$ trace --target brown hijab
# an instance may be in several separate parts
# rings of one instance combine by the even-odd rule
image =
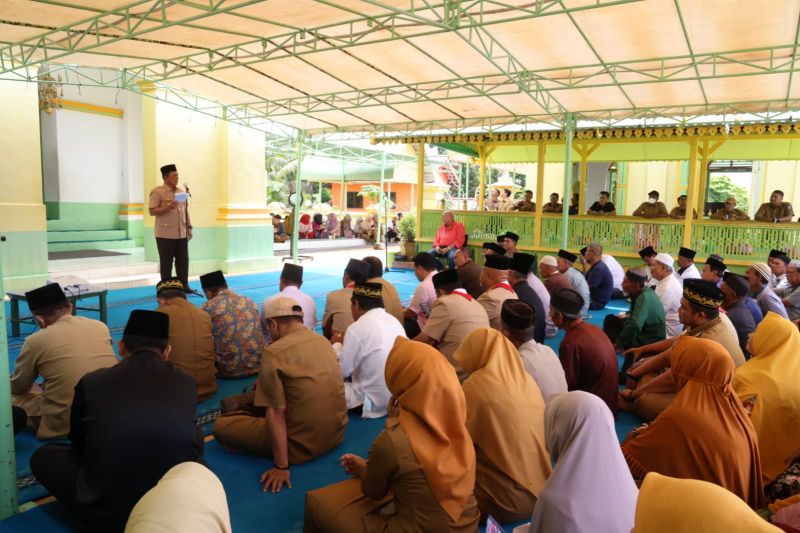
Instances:
[[[476,460],[472,441],[466,427],[466,407],[464,395],[452,366],[437,350],[426,344],[398,337],[387,359],[385,370],[385,378],[388,388],[399,405],[399,422],[405,431],[412,448],[438,503],[453,520],[459,519],[475,485]]]
[[[735,367],[727,351],[717,342],[701,338],[682,336],[672,349],[671,368],[678,392],[674,401],[650,426],[633,434],[621,447],[634,478],[642,480],[649,471],[673,477],[702,480],[717,484],[736,494],[754,508],[762,507],[764,500],[759,453],[754,427],[731,385]]]
[[[481,328],[475,330],[466,337],[454,355],[460,366],[471,375],[462,383],[467,405],[467,426],[474,443],[496,467],[537,497],[552,470],[550,458],[545,445],[544,413],[545,405],[540,389],[527,372],[517,349],[497,329]]]

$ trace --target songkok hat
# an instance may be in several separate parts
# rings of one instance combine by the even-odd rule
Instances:
[[[222,271],[218,270],[200,276],[200,280],[202,289],[207,290],[211,290],[226,285],[226,281]]]
[[[723,283],[727,285],[738,297],[746,297],[750,290],[749,281],[743,276],[730,272],[726,272]]]
[[[160,169],[162,176],[167,176],[170,172],[177,171],[177,168],[175,164],[169,164],[162,166]]]
[[[752,266],[765,282],[769,280],[772,273],[770,267],[765,263],[754,263]]]
[[[696,255],[696,251],[684,247],[680,247],[678,256],[690,259],[694,259]]]
[[[450,285],[456,283],[460,284],[460,279],[456,270],[445,270],[434,275],[432,279],[433,285],[435,289],[438,289],[445,285]]]
[[[683,297],[692,303],[703,308],[710,309],[718,309],[722,304],[724,296],[721,290],[717,288],[715,284],[701,279],[685,279],[684,284]]]
[[[511,260],[509,268],[525,276],[531,271],[531,268],[535,260],[535,256],[525,253],[515,253]]]
[[[782,253],[775,257],[775,258],[782,261],[783,262],[787,265],[792,261],[791,257],[785,254]]]
[[[293,263],[284,263],[282,271],[280,278],[289,281],[298,283],[302,283],[303,279],[303,267],[299,265],[291,264]]]
[[[708,264],[712,270],[719,272],[724,272],[727,268],[725,264],[721,261],[712,257],[710,257],[706,260],[706,264]]]
[[[156,288],[157,295],[164,291],[171,290],[189,292],[187,286],[178,278],[173,278],[175,277],[160,281],[157,285]]]
[[[553,267],[557,267],[558,265],[556,258],[552,256],[548,255],[545,255],[547,256],[542,257],[541,264]]]
[[[655,257],[656,261],[672,268],[674,261],[672,257],[669,254],[661,252],[663,253],[658,253]]]
[[[122,336],[136,336],[157,339],[167,340],[169,337],[169,315],[158,311],[144,310],[133,310],[130,314]]]
[[[487,255],[485,258],[484,267],[496,269],[501,270],[506,270],[510,268],[511,259],[505,256],[493,254],[494,255]]]
[[[640,268],[632,268],[627,270],[625,274],[627,278],[633,282],[641,285],[641,284],[645,283],[647,278],[646,274],[644,270]]]
[[[652,246],[648,246],[638,251],[638,253],[643,260],[646,257],[650,257],[658,255],[656,251]]]
[[[558,257],[562,258],[572,263],[574,263],[577,259],[577,255],[574,254],[566,250],[560,249],[558,252]]]
[[[29,308],[34,314],[38,311],[43,311],[56,306],[65,302],[66,298],[59,284],[57,283],[51,283],[44,286],[25,293],[25,295]]]
[[[489,250],[497,254],[501,255],[505,254],[505,249],[501,246],[496,243],[490,242],[483,242],[483,249]]]
[[[588,250],[588,246],[584,247],[579,250],[580,255],[583,256],[585,255],[587,250]]]
[[[353,296],[373,300],[382,300],[382,285],[379,283],[356,282],[353,291]]]
[[[349,274],[350,278],[356,281],[366,281],[370,270],[369,264],[359,259],[350,259],[344,271]]]
[[[785,255],[783,251],[776,249],[772,249],[769,253],[769,257],[772,258],[778,258],[782,256],[783,255]]]
[[[554,290],[551,296],[550,305],[557,310],[567,315],[573,316],[577,316],[580,314],[585,302],[583,298],[579,293],[572,289],[562,288]]]
[[[504,237],[512,240],[517,243],[519,239],[519,235],[515,233],[508,231],[507,231],[504,236]]]
[[[535,317],[535,312],[531,306],[524,302],[516,299],[508,299],[503,302],[501,309],[501,319],[503,323],[513,329],[522,330],[532,327]]]
[[[280,296],[271,300],[266,304],[265,315],[267,318],[271,318],[291,316],[296,316],[303,317],[303,312],[302,308],[295,299],[285,296]]]
[[[709,258],[711,258],[723,263],[724,263],[724,258],[720,254],[716,253],[709,255]]]
[[[503,244],[505,240],[506,236],[506,234],[501,234],[496,237],[496,242],[499,244]]]

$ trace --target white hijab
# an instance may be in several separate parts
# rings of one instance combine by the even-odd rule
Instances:
[[[547,447],[556,466],[543,488],[535,506],[530,528],[530,533],[629,533],[633,529],[638,491],[622,453],[616,434],[612,415],[605,403],[595,395],[580,390],[551,396],[545,411],[545,430]]]

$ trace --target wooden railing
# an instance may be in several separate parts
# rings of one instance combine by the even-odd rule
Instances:
[[[703,259],[714,252],[720,254],[729,262],[751,263],[755,261],[764,261],[773,247],[784,251],[792,257],[800,257],[800,223],[768,224],[750,221],[728,222],[704,220],[696,220],[692,222],[690,247],[697,251],[697,257]],[[637,217],[619,216],[609,217],[573,216],[569,218],[568,237],[568,248],[574,252],[592,242],[599,242],[609,254],[635,257],[639,249],[651,245],[658,250],[676,255],[683,243],[684,221],[672,219],[645,219]],[[518,246],[524,249],[534,249],[534,213],[503,212],[452,211],[456,220],[464,224],[469,244],[478,246],[485,241],[494,241],[497,234],[511,231],[521,236]],[[562,215],[543,214],[539,250],[553,252],[562,246]],[[422,214],[422,233],[418,240],[431,241],[442,222],[440,210],[425,210]]]

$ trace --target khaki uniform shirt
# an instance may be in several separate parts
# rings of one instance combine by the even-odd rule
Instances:
[[[724,208],[720,208],[713,213],[710,218],[716,220],[748,220],[749,216],[739,209],[734,209],[733,212],[727,212]]]
[[[197,385],[198,400],[202,401],[213,395],[217,391],[216,372],[216,353],[212,333],[212,321],[210,315],[186,300],[180,297],[172,299],[157,310],[169,315],[169,343],[172,348],[168,361],[185,371],[194,378]]]
[[[489,320],[485,310],[475,299],[469,300],[458,294],[450,294],[438,298],[432,307],[430,316],[421,332],[438,341],[438,349],[454,363],[453,355],[465,337],[476,328],[489,328]]]
[[[501,287],[494,287],[484,292],[476,301],[484,307],[491,327],[500,330],[502,327],[500,315],[503,302],[508,299],[517,299],[516,293],[512,290],[508,290]]]
[[[155,216],[155,238],[181,239],[187,238],[187,224],[189,219],[187,207],[188,202],[176,202],[176,208],[172,209],[161,215]],[[149,208],[154,208],[163,207],[170,201],[174,201],[175,193],[183,192],[183,188],[177,187],[174,191],[165,184],[163,184],[152,189],[149,196]]]
[[[41,419],[37,434],[40,439],[64,437],[69,433],[71,408],[76,384],[86,374],[98,369],[110,367],[117,364],[108,327],[100,321],[66,314],[46,328],[31,334],[25,341],[15,364],[14,372],[10,379],[11,393],[15,395],[23,395],[29,392],[38,375],[43,377],[42,394],[39,401]]]
[[[789,217],[793,217],[794,215],[793,209],[791,203],[786,202],[782,202],[780,206],[776,207],[773,206],[768,202],[761,205],[755,215],[755,220],[758,220],[770,222],[775,219]]]
[[[351,299],[353,292],[353,287],[348,287],[328,293],[327,297],[322,321],[323,327],[330,321],[332,321],[331,329],[335,332],[344,333],[349,326],[354,322],[351,309]]]
[[[672,218],[681,219],[685,219],[686,215],[686,208],[682,208],[677,206],[670,211],[669,216]],[[698,219],[697,211],[694,209],[692,209],[694,219]]]
[[[381,277],[377,277],[366,280],[371,283],[380,283],[382,286],[382,295],[385,311],[396,318],[402,325],[404,322],[404,309],[398,293],[393,284]]]
[[[666,217],[669,213],[666,208],[665,204],[662,202],[656,202],[655,204],[651,204],[648,202],[644,202],[631,214],[634,216],[662,216]]]
[[[262,366],[259,374],[254,401],[255,406],[278,409],[285,407],[288,444],[288,456],[290,464],[299,464],[315,458],[340,444],[343,440],[348,420],[342,375],[334,350],[325,338],[305,328],[298,328],[266,347],[262,356]]]
[[[728,317],[724,313],[720,312],[719,317],[699,327],[684,331],[684,334],[701,338],[709,339],[717,342],[723,346],[731,356],[736,368],[745,363],[745,358],[740,346],[738,336],[735,328]]]
[[[545,203],[543,207],[542,212],[547,213],[562,213],[563,211],[563,206],[560,202],[554,206],[549,202]]]

